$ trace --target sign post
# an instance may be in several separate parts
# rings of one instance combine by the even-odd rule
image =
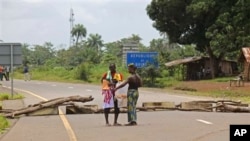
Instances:
[[[11,74],[10,73],[11,79],[11,93],[13,99],[13,80],[14,70],[14,66],[21,65],[22,63],[22,53],[21,44],[19,43],[0,43],[0,65],[5,66],[10,66]]]
[[[158,67],[158,53],[156,52],[128,52],[127,55],[127,65],[131,63],[134,63],[137,68],[141,68],[149,64],[151,65],[155,65],[153,66]]]

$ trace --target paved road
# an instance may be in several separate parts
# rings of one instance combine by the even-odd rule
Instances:
[[[101,95],[101,90],[100,92],[101,87],[97,85],[80,84],[62,83],[53,82],[37,81],[31,81],[15,80],[14,83],[14,88],[17,89],[27,90],[28,91],[38,95],[47,99],[50,99],[60,97],[65,97],[74,95],[87,96],[91,95],[95,99],[91,102],[88,102],[88,104],[96,104],[101,107],[103,99]],[[201,98],[176,95],[171,95],[167,94],[164,92],[158,91],[157,89],[149,91],[143,90],[145,89],[140,89],[140,96],[138,101],[138,105],[142,105],[142,102],[153,101],[172,101],[178,103],[185,101],[198,100],[202,99]],[[3,85],[10,87],[10,82],[6,81],[2,81]],[[35,100],[34,103],[36,102]]]
[[[66,115],[62,114],[59,116],[21,117],[17,123],[0,141],[12,141],[16,140],[23,141],[52,141],[56,140],[65,141],[80,141],[84,140],[93,141],[101,141],[105,140],[116,141],[127,141],[133,139],[139,141],[151,140],[158,141],[209,141],[213,140],[218,141],[229,141],[229,124],[250,124],[249,118],[250,114],[219,113],[197,112],[165,111],[159,112],[138,112],[138,121],[139,125],[134,127],[113,127],[115,126],[109,127],[104,126],[104,118],[102,114],[78,115]],[[46,99],[76,95],[87,96],[92,95],[95,99],[87,104],[96,104],[101,106],[102,102],[102,98],[100,92],[100,86],[79,84],[59,83],[52,82],[32,81],[27,82],[20,80],[14,80],[14,88],[26,90],[25,97],[25,104],[34,104],[41,100],[41,98]],[[155,91],[148,91],[141,89],[138,105],[146,101],[172,101],[176,103],[193,100],[201,100],[201,98],[181,96],[169,94],[154,90]],[[126,114],[121,114],[119,120],[122,123],[126,123]],[[3,85],[10,86],[10,82],[3,82]],[[110,120],[112,121],[114,115],[111,115]],[[34,96],[39,94],[40,98]]]

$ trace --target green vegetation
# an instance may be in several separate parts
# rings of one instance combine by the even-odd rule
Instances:
[[[24,96],[20,94],[17,94],[13,95],[13,99],[12,96],[10,94],[2,93],[0,93],[0,109],[2,109],[2,103],[1,101],[5,100],[16,99],[20,99],[24,98]],[[0,115],[0,133],[5,129],[8,127],[9,127],[9,123],[7,119],[5,117],[1,116],[1,113]]]
[[[9,127],[9,121],[8,123],[7,119],[0,115],[0,133],[2,133],[4,129],[7,129],[5,128]]]
[[[182,67],[165,68],[165,63],[171,61],[188,57],[201,56],[209,56],[212,79],[207,83],[228,82],[230,78],[216,78],[219,74],[219,62],[223,59],[228,59],[233,61],[237,61],[239,53],[242,47],[250,45],[250,20],[249,18],[250,2],[239,0],[234,1],[230,0],[221,1],[211,0],[152,0],[145,10],[145,12],[153,22],[153,26],[161,33],[162,37],[157,39],[153,39],[148,46],[144,45],[141,41],[143,40],[139,35],[133,34],[131,36],[123,38],[119,40],[106,43],[102,40],[102,36],[97,33],[89,33],[88,29],[81,23],[77,23],[73,28],[71,32],[75,42],[68,47],[56,47],[48,41],[41,45],[35,45],[23,44],[22,48],[23,58],[23,64],[28,64],[33,79],[39,80],[68,82],[100,84],[100,79],[103,73],[107,71],[109,63],[116,63],[118,70],[124,74],[125,79],[128,75],[124,62],[122,46],[125,43],[132,41],[137,43],[140,52],[158,52],[158,58],[159,68],[149,65],[142,68],[138,69],[138,73],[142,76],[144,87],[159,88],[174,88],[184,91],[188,91],[194,94],[201,93],[194,88],[188,86],[180,86],[180,81],[183,77],[181,71]],[[227,96],[234,95],[245,97],[245,91],[229,91],[233,94],[228,94],[227,90],[217,90],[206,92],[203,95],[219,96],[224,92]],[[15,78],[23,79],[23,68],[21,67],[15,71]],[[240,73],[242,67],[239,63],[238,67]]]
[[[238,55],[241,48],[250,45],[250,30],[246,30],[250,25],[249,13],[250,7],[250,1],[234,0],[236,1],[228,0],[221,1],[215,0],[152,0],[150,4],[147,7],[147,13],[152,20],[154,21],[153,26],[159,31],[167,35],[170,43],[176,43],[184,45],[189,44],[187,45],[193,44],[196,46],[196,50],[201,52],[209,56],[211,60],[210,67],[212,70],[212,77],[215,77],[219,70],[219,60],[227,58],[228,59],[233,59],[237,58],[236,55]]]
[[[14,99],[22,99],[25,97],[23,95],[19,94],[14,94],[12,99],[12,96],[10,94],[0,93],[0,101]]]
[[[23,95],[19,94],[17,94],[13,95],[13,98],[11,94],[4,93],[0,93],[0,105],[0,109],[2,109],[2,102],[1,101],[6,100],[20,99],[23,99],[25,97]]]
[[[103,74],[104,73],[108,71],[108,65],[100,65],[86,64],[82,64],[77,67],[68,69],[69,68],[59,67],[43,67],[45,66],[31,68],[30,72],[32,76],[32,79],[36,80],[51,81],[65,82],[78,83],[89,83],[100,84],[100,80]],[[18,79],[23,79],[23,75],[22,70],[21,68],[15,71],[14,77]],[[117,67],[117,71],[122,72],[125,78],[128,76],[127,69],[122,67]]]

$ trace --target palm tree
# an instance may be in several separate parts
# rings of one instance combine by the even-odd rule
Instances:
[[[100,51],[102,46],[103,46],[103,40],[101,39],[101,35],[97,34],[90,34],[87,40],[87,44],[88,46],[94,48],[98,53]]]
[[[132,40],[138,43],[143,39],[138,35],[134,34],[132,34],[130,38]]]
[[[76,24],[73,28],[71,32],[72,36],[76,38],[76,44],[78,44],[79,38],[86,37],[87,31],[85,27],[81,24]]]

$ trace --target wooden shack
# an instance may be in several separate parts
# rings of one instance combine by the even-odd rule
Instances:
[[[241,50],[240,56],[239,58],[239,62],[242,67],[242,72],[243,70],[242,74],[244,81],[249,81],[250,79],[250,47],[243,47]]]
[[[210,60],[210,58],[208,57],[187,57],[189,58],[180,59],[165,63],[165,65],[167,68],[180,67],[182,71],[181,70],[182,76],[182,80],[196,80],[207,79],[211,79]],[[225,60],[223,60],[219,62],[220,73],[215,77],[222,76],[232,76],[237,70],[237,62],[233,61]]]

